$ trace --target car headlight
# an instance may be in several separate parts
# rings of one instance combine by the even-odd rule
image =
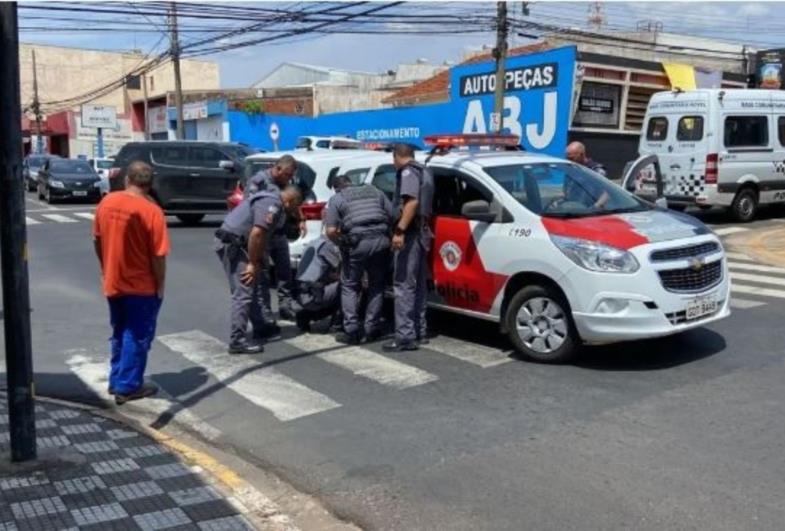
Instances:
[[[595,242],[579,239],[551,235],[551,239],[560,251],[579,266],[590,271],[603,272],[634,273],[639,269],[639,264],[633,255],[627,251]]]
[[[49,182],[49,186],[55,188],[63,189],[65,186],[63,182],[61,181],[54,180],[50,180]]]

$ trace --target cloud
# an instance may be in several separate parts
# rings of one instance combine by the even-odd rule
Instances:
[[[760,17],[767,16],[770,12],[769,6],[757,2],[755,3],[747,3],[741,6],[738,11],[738,16]]]

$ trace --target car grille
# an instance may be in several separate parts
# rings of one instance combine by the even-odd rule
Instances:
[[[697,270],[691,267],[678,269],[665,270],[659,271],[661,281],[665,289],[672,292],[700,292],[715,286],[722,280],[723,269],[722,268],[722,259],[706,264]]]
[[[708,319],[714,316],[721,311],[724,305],[725,300],[720,300],[722,301],[718,301],[717,310],[713,313],[704,315],[697,319],[694,319],[690,321],[686,320],[686,310],[680,311],[679,312],[665,313],[666,317],[672,325],[677,325],[682,324],[687,322],[696,322]]]
[[[683,247],[668,249],[658,250],[651,253],[651,258],[652,262],[670,261],[701,256],[714,253],[719,251],[719,244],[716,242],[706,242],[700,244]]]
[[[95,188],[96,181],[92,180],[86,180],[82,181],[66,181],[65,183],[66,189],[71,190],[77,190],[75,191],[84,190],[89,191]]]

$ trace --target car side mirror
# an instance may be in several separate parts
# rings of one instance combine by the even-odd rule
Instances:
[[[492,212],[490,207],[490,203],[484,200],[477,200],[473,201],[469,201],[462,206],[461,213],[463,217],[472,220],[490,223],[494,222],[497,218],[496,213]]]
[[[219,168],[229,171],[234,171],[235,167],[235,163],[233,161],[229,160],[223,160],[219,162]]]
[[[659,208],[667,209],[668,207],[668,202],[666,198],[664,197],[660,197],[655,200],[655,206]]]

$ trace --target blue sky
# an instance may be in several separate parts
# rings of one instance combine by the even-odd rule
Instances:
[[[281,43],[259,45],[208,56],[220,64],[222,84],[225,88],[248,86],[286,60],[347,69],[380,72],[395,68],[397,64],[424,58],[435,64],[448,60],[458,61],[465,50],[493,44],[495,37],[490,28],[488,32],[457,35],[309,35]],[[775,47],[785,32],[785,2],[606,2],[601,2],[607,30],[617,31],[634,30],[637,21],[654,20],[662,23],[665,31],[737,41],[760,47]],[[130,31],[106,33],[23,31],[21,41],[100,49],[138,49],[148,53],[159,41],[158,51],[166,46],[159,33]],[[530,2],[530,16],[532,20],[567,27],[587,28],[587,16],[592,2]],[[419,2],[394,8],[398,12],[427,13],[494,14],[495,3],[474,3],[465,2],[433,3]],[[30,17],[50,16],[49,12],[21,9],[20,14],[20,27],[39,27],[47,23]],[[134,17],[149,29],[164,19]],[[512,2],[509,8],[514,16],[521,17],[521,2]],[[525,37],[513,36],[511,44],[517,45],[529,42]],[[250,3],[244,5],[285,7],[290,4]],[[95,16],[87,15],[84,25],[99,24]],[[185,40],[196,38],[192,32],[183,36]],[[117,3],[112,5],[128,8],[129,3]],[[191,24],[210,24],[191,20]],[[223,27],[230,23],[220,22]],[[72,17],[79,15],[61,14]]]

